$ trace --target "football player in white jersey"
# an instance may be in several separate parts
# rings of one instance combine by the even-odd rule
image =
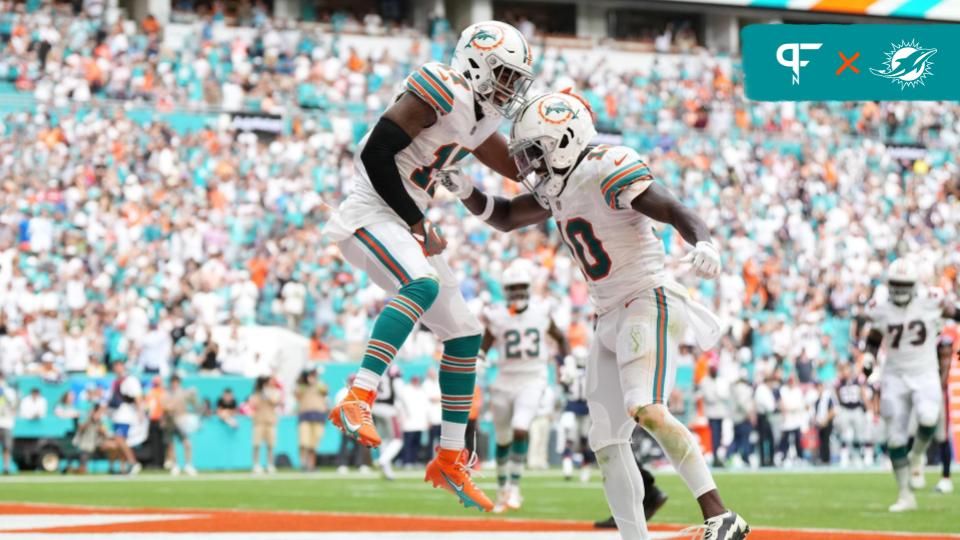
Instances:
[[[588,482],[590,477],[590,463],[594,461],[592,453],[589,448],[588,439],[590,424],[587,401],[586,382],[586,367],[588,352],[585,347],[575,347],[570,356],[565,358],[558,376],[559,381],[564,391],[564,412],[560,415],[559,428],[563,435],[558,435],[564,446],[562,452],[562,471],[566,480],[572,480],[575,463],[579,463],[581,482]]]
[[[568,346],[564,335],[552,319],[549,303],[531,298],[533,274],[532,263],[522,258],[512,262],[503,273],[502,283],[509,305],[491,307],[485,315],[486,327],[481,346],[481,355],[485,355],[494,344],[498,345],[498,374],[491,386],[491,407],[495,429],[497,474],[499,490],[494,513],[520,509],[522,502],[520,482],[529,447],[529,429],[538,412],[548,381],[548,351],[545,337],[549,336],[557,343],[560,354],[565,357],[568,353]]]
[[[869,374],[874,369],[881,344],[886,352],[882,368],[880,390],[880,413],[886,424],[887,448],[899,490],[898,499],[888,508],[892,513],[917,509],[917,501],[910,488],[919,489],[924,486],[922,470],[924,455],[935,433],[943,402],[937,351],[937,339],[945,317],[960,321],[960,310],[946,300],[938,289],[918,289],[918,271],[913,262],[905,257],[892,262],[886,276],[888,299],[881,303],[873,302],[865,313],[871,325],[865,343],[863,362],[865,372]],[[912,449],[908,450],[911,415],[916,417],[917,428]],[[920,472],[911,480],[911,470]]]
[[[643,482],[630,447],[630,435],[638,423],[656,439],[700,505],[704,520],[704,537],[713,540],[739,540],[750,531],[744,519],[724,506],[694,435],[670,413],[665,403],[674,383],[677,346],[686,328],[691,325],[701,347],[711,348],[722,334],[719,320],[666,274],[664,244],[654,235],[652,219],[672,225],[694,248],[685,259],[700,277],[715,278],[720,272],[720,257],[703,220],[655,181],[635,150],[621,146],[588,146],[596,134],[590,109],[582,99],[565,91],[537,97],[524,106],[514,123],[510,148],[522,176],[535,175],[535,182],[524,181],[532,192],[508,200],[483,194],[461,175],[449,171],[439,179],[474,213],[499,230],[508,231],[554,217],[562,238],[580,264],[598,317],[588,365],[588,403],[592,424],[588,438],[602,470],[607,499],[622,538],[632,540],[649,538],[642,508]]]
[[[331,421],[345,434],[372,448],[381,442],[369,413],[381,377],[416,324],[422,320],[445,345],[439,373],[442,414],[440,451],[427,467],[426,480],[457,495],[463,505],[489,511],[494,505],[469,478],[470,453],[464,449],[464,436],[474,392],[476,364],[482,329],[477,319],[469,312],[452,271],[440,255],[446,244],[439,230],[425,221],[424,212],[434,194],[434,172],[472,153],[478,160],[506,177],[517,178],[517,169],[509,154],[505,138],[497,132],[504,118],[514,117],[532,80],[532,54],[522,33],[508,24],[492,21],[471,25],[460,35],[451,66],[429,62],[411,73],[391,106],[359,144],[356,165],[358,173],[352,189],[323,230],[357,271],[364,271],[381,287],[395,295],[377,318],[351,392],[331,412]]]

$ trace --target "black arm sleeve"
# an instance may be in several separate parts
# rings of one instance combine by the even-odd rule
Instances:
[[[423,219],[423,214],[405,188],[396,163],[396,155],[410,144],[412,140],[403,129],[390,119],[381,117],[371,133],[360,156],[365,169],[374,188],[380,196],[407,224],[412,226]]]

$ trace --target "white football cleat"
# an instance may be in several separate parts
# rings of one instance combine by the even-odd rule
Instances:
[[[947,494],[952,493],[954,489],[952,481],[950,478],[941,478],[936,485],[934,489],[937,493]]]
[[[574,465],[572,457],[563,457],[562,464],[562,469],[563,475],[566,480],[571,480],[573,476],[574,470]]]
[[[520,488],[516,485],[511,485],[509,489],[506,500],[506,505],[508,509],[513,510],[519,510],[521,507],[523,498],[520,493]]]
[[[263,469],[261,465],[257,464],[253,466],[252,471],[253,475],[259,475],[264,473]]]
[[[924,489],[926,486],[926,482],[923,468],[922,467],[912,468],[909,483],[910,488],[916,491]]]
[[[135,462],[130,468],[127,474],[130,476],[134,476],[140,473],[142,469],[142,465],[138,462]]]
[[[492,512],[498,514],[505,512],[508,508],[507,502],[510,496],[511,487],[508,483],[498,490],[497,499]]]
[[[277,471],[276,467],[271,463],[272,464],[268,464],[266,468],[266,472],[269,474],[275,474]]]
[[[888,511],[895,513],[917,510],[917,502],[913,493],[908,491],[903,491],[899,496],[896,502],[889,507]]]
[[[702,540],[745,540],[750,530],[749,525],[737,513],[729,511],[704,521]]]
[[[585,466],[581,468],[580,477],[580,481],[583,483],[589,483],[591,474],[589,466]]]
[[[173,465],[170,469],[170,474],[173,476],[178,476],[181,474],[181,470],[179,466],[175,465]]]
[[[197,470],[195,469],[193,465],[189,465],[184,466],[183,472],[188,476],[197,476]]]

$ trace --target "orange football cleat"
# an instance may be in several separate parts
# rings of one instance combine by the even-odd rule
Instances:
[[[431,482],[434,487],[439,487],[456,494],[465,508],[475,507],[482,511],[491,511],[494,506],[493,502],[474,484],[471,478],[474,463],[477,459],[476,454],[472,454],[466,449],[458,450],[440,448],[435,458],[427,465],[425,477],[425,481]]]
[[[352,387],[343,400],[334,407],[330,414],[331,422],[345,435],[368,447],[375,448],[381,444],[381,439],[374,426],[371,414],[371,405],[375,397],[374,392]]]

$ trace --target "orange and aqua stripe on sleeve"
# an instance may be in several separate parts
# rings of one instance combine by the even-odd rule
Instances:
[[[454,95],[452,91],[442,80],[427,67],[425,66],[414,72],[406,79],[406,88],[425,101],[435,109],[439,114],[447,114],[452,111],[454,102]]]
[[[601,183],[601,190],[605,200],[610,208],[619,209],[617,198],[621,191],[635,182],[652,180],[653,176],[645,163],[638,160],[621,167],[603,179]]]
[[[382,265],[389,272],[399,281],[401,285],[409,283],[412,278],[396,259],[390,253],[382,243],[376,238],[365,228],[360,228],[353,234],[364,246]]]
[[[667,367],[668,325],[667,298],[663,287],[659,287],[654,289],[657,311],[655,362],[652,396],[653,403],[665,403],[665,387]]]

